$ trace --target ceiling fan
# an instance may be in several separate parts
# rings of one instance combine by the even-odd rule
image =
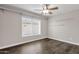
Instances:
[[[45,15],[48,14],[53,14],[53,11],[58,9],[57,5],[56,7],[54,7],[50,4],[42,4],[42,9],[36,9],[34,10],[41,11],[41,13]]]

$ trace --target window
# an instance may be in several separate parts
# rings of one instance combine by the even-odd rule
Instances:
[[[22,37],[30,36],[37,35],[41,34],[41,21],[38,19],[30,17],[22,17]]]

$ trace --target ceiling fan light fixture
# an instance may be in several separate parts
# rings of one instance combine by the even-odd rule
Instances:
[[[49,10],[44,10],[41,12],[45,14],[49,13]]]
[[[43,8],[39,9],[41,13],[41,14],[45,15],[49,15],[53,14],[54,10],[58,10],[59,8],[58,7],[51,4],[43,4],[41,5],[42,7]]]

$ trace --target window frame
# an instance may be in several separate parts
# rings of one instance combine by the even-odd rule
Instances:
[[[22,37],[28,37],[28,36],[37,36],[37,35],[41,35],[41,19],[35,18],[35,17],[31,17],[31,16],[22,16]],[[33,32],[32,32],[32,34],[29,35],[27,34],[27,35],[25,35],[23,34],[23,18],[26,18],[26,19],[31,19],[32,21],[29,22],[33,23],[33,20],[39,20],[39,28],[38,31],[40,32],[38,34],[33,34]],[[34,19],[32,20],[32,19]],[[33,30],[32,31],[33,31]]]

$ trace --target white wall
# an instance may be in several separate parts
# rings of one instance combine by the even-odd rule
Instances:
[[[37,35],[37,36],[29,36],[29,37],[22,38],[22,34],[21,34],[22,32],[21,31],[22,31],[22,26],[21,26],[22,24],[21,24],[21,17],[22,15],[18,14],[18,13],[14,13],[14,12],[6,11],[4,10],[4,12],[2,14],[0,14],[0,49],[2,49],[2,48],[10,47],[10,46],[18,45],[18,44],[26,43],[26,42],[34,41],[34,40],[39,40],[39,39],[42,39],[47,37],[47,20],[45,18],[42,18],[41,16],[37,18],[40,18],[42,22],[41,26],[43,27],[41,28],[42,34],[41,35]],[[34,14],[33,15],[34,15]],[[35,17],[35,16],[34,16]],[[37,17],[37,16],[36,17]]]
[[[72,12],[59,15],[53,16],[48,20],[48,37],[54,39],[61,41],[68,42],[70,43],[79,45],[79,10],[76,10]]]

